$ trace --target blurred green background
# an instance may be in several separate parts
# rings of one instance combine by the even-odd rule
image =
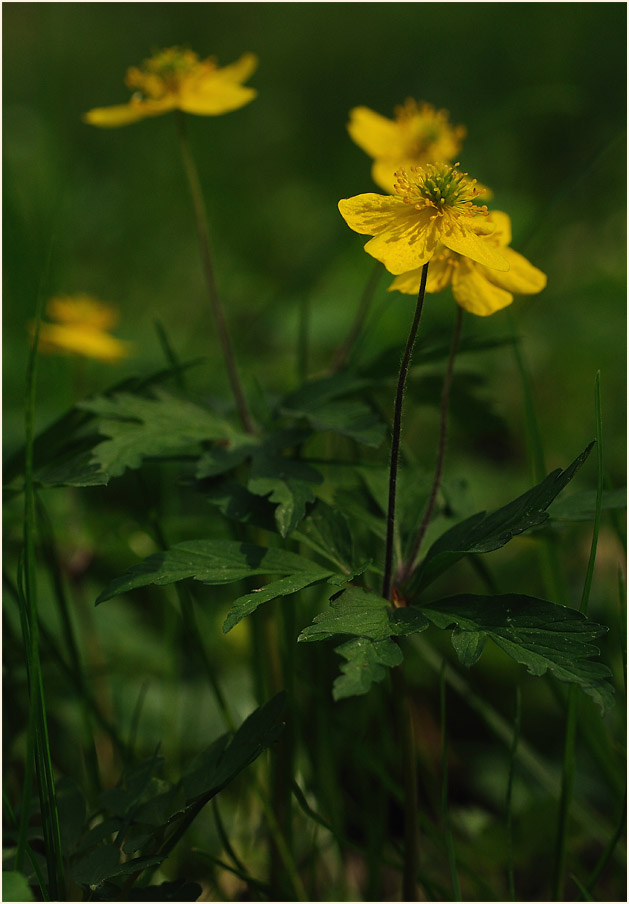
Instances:
[[[159,47],[181,43],[228,64],[246,50],[258,54],[261,65],[249,82],[260,94],[251,105],[222,117],[189,117],[192,142],[207,195],[220,283],[246,383],[258,378],[271,392],[296,382],[299,310],[307,303],[311,321],[311,373],[323,369],[351,322],[372,262],[338,213],[337,199],[373,189],[369,160],[345,132],[349,109],[364,104],[387,116],[409,95],[450,110],[453,122],[468,126],[461,164],[494,190],[493,206],[512,215],[515,248],[548,274],[548,288],[541,295],[519,298],[511,308],[531,368],[549,466],[564,465],[593,437],[593,385],[596,369],[601,369],[607,465],[618,485],[624,472],[625,322],[625,5],[620,3],[448,4],[261,3],[173,4],[12,3],[4,5],[5,292],[4,296],[5,444],[14,449],[21,439],[27,320],[32,315],[47,250],[53,237],[50,291],[87,291],[122,308],[119,337],[135,341],[137,356],[120,367],[89,364],[86,389],[99,389],[121,376],[161,366],[163,360],[152,321],[161,319],[183,359],[204,355],[209,363],[194,372],[200,390],[221,395],[226,387],[206,303],[190,206],[179,157],[173,116],[165,116],[110,131],[83,125],[80,114],[92,107],[127,101],[124,73]],[[482,361],[498,408],[511,424],[517,448],[523,430],[521,389],[509,350]],[[411,298],[385,292],[387,277],[382,275],[366,352],[404,341],[412,306]],[[67,359],[42,358],[37,422],[49,421],[73,397],[73,370]],[[431,296],[422,329],[450,328],[453,316],[451,295]],[[484,319],[467,317],[466,330],[484,336],[503,335],[511,329],[508,311]]]

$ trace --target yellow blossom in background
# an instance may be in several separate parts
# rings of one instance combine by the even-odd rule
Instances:
[[[429,163],[450,162],[458,155],[466,130],[462,125],[454,127],[450,124],[448,111],[439,111],[429,104],[408,99],[405,104],[395,108],[395,118],[391,120],[362,105],[351,110],[348,131],[354,142],[373,158],[372,177],[376,183],[387,192],[393,192],[395,180],[394,173],[400,169]]]
[[[239,108],[250,102],[256,95],[255,89],[241,85],[257,67],[257,57],[249,52],[232,64],[220,68],[214,58],[200,60],[197,54],[185,48],[173,47],[158,52],[139,67],[129,67],[126,76],[126,85],[135,92],[127,104],[92,109],[84,115],[84,121],[99,127],[118,127],[177,109],[194,115],[219,115]]]
[[[39,335],[39,351],[45,353],[78,355],[112,363],[129,356],[132,344],[121,341],[106,331],[118,322],[119,314],[115,307],[98,301],[91,296],[84,294],[78,294],[74,296],[64,295],[56,296],[48,301],[46,313],[55,323],[41,321]],[[34,323],[30,322],[29,329],[32,338],[34,334]]]
[[[483,240],[495,246],[511,266],[507,273],[488,268],[443,246],[439,247],[428,268],[426,292],[438,292],[451,284],[454,297],[458,304],[471,313],[482,316],[487,316],[509,305],[513,300],[513,294],[534,294],[543,290],[547,283],[546,275],[531,264],[520,254],[508,247],[511,241],[511,224],[508,215],[499,211],[491,211],[486,219],[495,226],[494,231]],[[389,287],[389,291],[396,290],[406,294],[418,295],[421,277],[421,267],[397,277]]]
[[[449,164],[428,164],[422,167],[412,167],[408,173],[403,169],[396,174],[395,197],[369,193],[341,200],[338,205],[342,216],[354,231],[374,237],[364,246],[367,252],[385,265],[389,272],[398,275],[421,267],[433,258],[440,244],[492,269],[507,271],[510,265],[495,242],[488,242],[486,237],[495,227],[487,218],[487,208],[474,203],[482,191],[475,182]]]

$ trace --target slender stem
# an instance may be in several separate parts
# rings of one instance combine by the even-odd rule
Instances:
[[[505,805],[506,813],[507,873],[510,901],[516,901],[513,850],[513,819],[512,796],[516,760],[521,724],[521,691],[519,683],[516,687],[516,698],[512,744],[510,749],[508,778]]]
[[[400,581],[407,580],[411,573],[432,516],[441,482],[447,441],[449,399],[451,387],[454,363],[460,340],[463,310],[458,304],[454,332],[441,397],[441,415],[438,456],[429,500],[415,541],[410,555],[400,577]]]
[[[384,573],[382,595],[385,599],[389,600],[391,595],[391,580],[392,576],[395,517],[396,490],[401,430],[403,399],[407,376],[423,307],[428,268],[429,263],[423,265],[415,313],[405,350],[400,367],[395,400],[390,466],[388,507]]]
[[[602,506],[603,484],[604,473],[603,464],[602,423],[600,389],[600,371],[598,371],[595,378],[595,406],[596,428],[597,462],[597,489],[594,524],[588,565],[580,605],[580,612],[587,615],[587,612],[596,556]]]
[[[586,883],[586,889],[591,892],[594,888],[602,871],[605,867],[622,835],[626,821],[627,811],[627,791],[625,787],[622,811],[619,821],[614,832],[600,858]]]
[[[555,851],[555,867],[553,885],[554,900],[562,900],[564,891],[568,822],[573,794],[575,767],[575,751],[577,728],[577,710],[578,702],[576,685],[571,685],[569,691],[565,736],[562,781],[558,823]],[[600,372],[597,372],[595,380],[595,407],[597,454],[597,493],[594,526],[588,563],[580,605],[580,611],[585,615],[587,611],[596,555],[602,504],[603,480],[602,433],[602,424],[600,390]]]
[[[456,857],[453,840],[451,826],[448,802],[448,747],[446,713],[446,684],[445,677],[446,661],[444,658],[440,673],[440,706],[442,741],[442,792],[441,803],[443,826],[454,901],[461,901],[461,893],[456,862]]]
[[[407,684],[402,666],[397,666],[391,670],[393,694],[398,723],[398,734],[402,755],[404,798],[404,842],[403,901],[417,901],[417,876],[419,865],[419,834],[418,797],[414,728]]]
[[[332,366],[332,372],[336,372],[342,369],[346,363],[349,356],[363,327],[377,284],[381,274],[382,268],[379,262],[375,260],[375,265],[371,271],[366,285],[363,291],[355,318],[345,341],[337,351]]]
[[[255,431],[239,377],[223,308],[218,291],[211,252],[207,217],[199,175],[191,151],[187,133],[184,114],[178,111],[176,117],[183,164],[193,204],[202,263],[207,286],[209,299],[215,320],[219,338],[230,382],[243,427],[247,433],[254,433]]]

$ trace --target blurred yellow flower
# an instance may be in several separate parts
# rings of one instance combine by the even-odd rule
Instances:
[[[39,349],[42,353],[73,354],[112,363],[129,356],[131,349],[130,343],[122,342],[105,331],[117,323],[119,316],[117,309],[101,302],[86,294],[79,294],[74,296],[62,295],[50,299],[46,308],[47,315],[57,323],[41,322],[39,334]],[[34,322],[29,322],[29,330],[32,339],[34,333]]]
[[[339,210],[349,226],[356,232],[374,236],[364,247],[367,252],[385,265],[389,272],[398,275],[421,267],[433,258],[440,243],[451,250],[493,269],[507,271],[510,265],[495,243],[487,241],[486,235],[493,231],[494,225],[487,221],[487,208],[474,203],[482,191],[472,179],[449,164],[429,164],[410,168],[410,175],[403,168],[396,174],[395,197],[369,193],[339,201]]]
[[[487,316],[509,305],[513,300],[513,294],[534,294],[543,290],[547,281],[546,275],[527,261],[523,256],[508,247],[511,240],[511,224],[508,215],[499,211],[491,211],[486,219],[495,226],[494,232],[483,239],[498,248],[511,267],[507,273],[486,267],[443,246],[439,247],[432,260],[427,275],[426,292],[438,292],[451,283],[454,297],[458,304],[466,310],[476,315]],[[388,291],[396,290],[407,294],[418,295],[421,277],[421,267],[396,277]]]
[[[448,111],[438,111],[429,104],[408,99],[405,104],[395,108],[395,119],[391,120],[362,105],[351,110],[348,131],[354,142],[373,158],[372,179],[387,192],[393,192],[395,180],[394,173],[402,167],[407,168],[428,163],[450,162],[457,156],[466,133],[464,126],[453,127],[450,123]]]
[[[240,84],[250,76],[257,66],[257,57],[249,52],[230,65],[220,68],[214,58],[200,60],[197,54],[185,48],[173,47],[158,52],[144,63],[142,67],[129,67],[126,76],[126,84],[134,92],[128,104],[92,109],[82,117],[87,123],[104,128],[121,126],[177,109],[196,115],[219,115],[242,107],[256,97],[256,91]]]

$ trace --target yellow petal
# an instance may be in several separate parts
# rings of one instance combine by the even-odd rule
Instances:
[[[394,188],[396,180],[395,173],[399,167],[388,158],[384,159],[375,160],[372,166],[371,175],[374,182],[385,191],[390,194],[394,194]]]
[[[242,86],[232,81],[213,78],[207,81],[199,80],[194,84],[184,83],[181,88],[177,106],[185,112],[197,115],[217,115],[237,109],[248,103],[256,96],[257,92],[253,89]]]
[[[417,295],[419,290],[422,268],[398,275],[388,288],[387,291],[397,291],[411,295]],[[429,265],[429,275],[431,269]]]
[[[119,340],[109,334],[97,329],[80,328],[75,325],[55,324],[42,323],[40,327],[40,348],[41,352],[71,353],[108,362],[113,362],[128,356],[130,352],[130,345]]]
[[[109,128],[127,125],[151,116],[159,115],[173,109],[176,105],[174,98],[170,95],[158,101],[131,101],[127,104],[92,109],[83,115],[83,121],[98,127]]]
[[[503,248],[501,252],[510,265],[510,270],[505,273],[499,273],[493,269],[485,272],[486,278],[496,285],[515,294],[534,294],[543,290],[547,282],[547,277],[542,271],[535,267],[524,257],[510,248]]]
[[[430,208],[419,212],[410,206],[410,215],[399,216],[396,221],[383,232],[371,239],[365,246],[365,251],[382,262],[390,273],[399,275],[422,266],[432,258],[438,245],[439,233]]]
[[[401,218],[412,219],[415,212],[413,208],[405,204],[400,198],[371,193],[366,193],[347,199],[343,199],[338,202],[339,211],[351,229],[361,234],[374,235],[384,230]]]
[[[350,120],[347,127],[350,135],[356,144],[372,157],[395,158],[404,156],[400,127],[394,122],[364,106],[354,108],[350,112]]]
[[[471,313],[480,316],[487,316],[509,305],[513,300],[512,294],[492,284],[486,277],[483,272],[489,272],[484,268],[475,266],[473,263],[461,261],[456,269],[453,277],[452,286],[453,294],[458,304]]]
[[[492,269],[507,271],[510,267],[502,253],[503,248],[499,251],[491,240],[491,236],[477,235],[473,226],[467,226],[462,223],[460,218],[454,222],[444,216],[441,228],[441,240],[444,245],[454,251]]]
[[[441,291],[451,282],[453,273],[452,258],[445,255],[439,255],[431,259],[428,269],[426,285],[426,292],[435,293]],[[420,287],[422,267],[399,275],[389,287],[388,291],[399,291],[405,294],[417,295]]]
[[[252,53],[245,53],[235,62],[219,69],[215,71],[215,76],[238,83],[245,81],[254,72],[258,65],[258,59],[256,55]]]
[[[46,308],[47,315],[54,320],[64,323],[90,327],[95,329],[106,330],[114,326],[119,321],[119,312],[115,307],[105,304],[86,294],[78,294],[73,296],[67,295],[55,296],[48,301]]]
[[[496,243],[501,246],[506,246],[510,244],[512,239],[511,223],[510,218],[507,214],[501,211],[490,211],[486,218],[495,228],[492,234],[495,236]]]
[[[451,282],[453,277],[454,263],[453,256],[446,252],[443,254],[439,254],[431,260],[428,270],[426,286],[426,291],[430,293],[436,293],[443,290]]]

